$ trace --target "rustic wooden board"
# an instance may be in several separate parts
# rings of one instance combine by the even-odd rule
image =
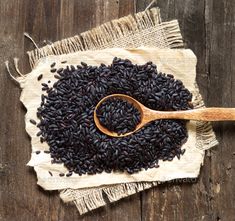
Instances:
[[[28,32],[41,47],[45,40],[54,41],[77,34],[115,18],[139,11],[144,10],[151,0],[24,0],[0,0],[0,142],[0,221],[63,220],[67,221],[80,220],[144,220],[164,220],[175,221],[200,220],[208,221],[215,220],[235,220],[235,189],[234,185],[235,179],[235,123],[217,123],[213,125],[220,144],[208,152],[199,180],[195,183],[182,184],[176,183],[169,183],[144,192],[99,209],[81,217],[74,206],[62,203],[56,192],[46,193],[36,185],[36,176],[32,169],[25,166],[30,157],[30,141],[24,129],[24,118],[25,110],[19,102],[20,88],[7,76],[4,61],[16,57],[20,58],[19,68],[24,74],[30,70],[25,52],[32,49],[33,45],[23,37],[23,32]],[[194,51],[198,58],[197,73],[197,80],[207,106],[235,107],[235,67],[234,63],[235,57],[235,0],[222,1],[210,0],[157,0],[164,20],[178,19],[186,45]]]

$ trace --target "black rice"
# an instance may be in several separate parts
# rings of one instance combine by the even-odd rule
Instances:
[[[59,68],[57,71],[57,73],[59,73],[63,71],[63,68]]]
[[[140,122],[141,118],[141,115],[138,109],[128,102],[119,98],[111,98],[101,103],[96,112],[98,118],[101,124],[102,125],[111,131],[115,132],[119,134],[125,134],[125,133],[133,131]]]
[[[31,124],[36,125],[37,124],[35,120],[31,119],[30,118],[30,123],[33,123]]]
[[[72,172],[70,172],[65,175],[68,177],[72,175]]]
[[[44,153],[49,154],[50,152],[51,151],[45,150]]]
[[[51,68],[55,67],[56,63],[57,62],[53,62],[50,66]]]
[[[37,132],[36,136],[41,136],[42,135],[42,131],[38,131],[40,132]]]
[[[180,156],[185,152],[180,149],[182,145],[187,139],[186,120],[158,120],[150,123],[140,130],[129,136],[118,138],[109,137],[98,130],[93,119],[93,114],[96,104],[105,96],[115,93],[125,94],[131,96],[139,101],[149,108],[162,111],[168,111],[187,110],[192,108],[190,102],[192,98],[192,94],[184,86],[182,81],[174,79],[174,75],[168,75],[157,71],[156,65],[151,62],[141,65],[137,65],[126,59],[114,58],[111,65],[102,64],[98,67],[89,65],[83,62],[75,67],[68,66],[59,73],[59,78],[50,88],[46,90],[47,94],[43,99],[37,113],[40,120],[38,126],[41,131],[40,135],[50,148],[50,153],[54,163],[63,163],[68,169],[80,175],[100,173],[104,171],[108,173],[115,171],[125,171],[129,173],[134,173],[144,169],[158,167],[159,160],[170,161],[176,157],[180,160]]]
[[[39,81],[42,79],[43,75],[44,74],[40,74],[37,79]]]
[[[44,87],[48,87],[49,86],[45,83],[40,84]]]
[[[56,68],[52,68],[51,71],[53,73],[57,71],[57,69]]]

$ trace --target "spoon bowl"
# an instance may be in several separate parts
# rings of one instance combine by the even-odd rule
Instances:
[[[100,100],[96,106],[94,112],[94,121],[96,125],[99,129],[102,132],[107,135],[114,137],[122,137],[127,136],[133,133],[142,127],[142,125],[141,123],[143,120],[144,113],[143,112],[146,107],[139,102],[133,98],[127,95],[121,94],[111,94],[113,95],[109,95]],[[119,134],[115,132],[109,130],[101,124],[96,114],[96,112],[98,108],[102,103],[111,98],[119,98],[129,102],[130,103],[139,110],[139,111],[141,115],[141,122],[136,126],[135,130],[124,134]]]
[[[202,108],[189,110],[177,111],[158,111],[148,108],[132,97],[127,95],[121,94],[113,94],[105,97],[99,101],[95,108],[94,113],[94,121],[99,130],[105,134],[109,136],[116,137],[122,137],[127,136],[132,134],[140,129],[148,123],[155,120],[164,119],[180,119],[184,120],[207,121],[231,121],[235,120],[235,108],[220,108],[216,107],[212,108]],[[117,98],[122,99],[130,103],[140,111],[141,117],[140,123],[136,127],[134,131],[128,132],[124,134],[119,134],[113,131],[109,130],[101,124],[96,114],[98,107],[105,101],[111,98]]]

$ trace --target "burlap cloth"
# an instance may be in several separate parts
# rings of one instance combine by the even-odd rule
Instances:
[[[38,132],[37,127],[29,123],[29,119],[36,119],[36,111],[38,106],[40,106],[41,88],[41,83],[50,80],[54,82],[55,80],[50,72],[50,64],[55,61],[58,65],[62,60],[67,60],[68,64],[73,64],[77,64],[82,61],[92,65],[98,65],[102,63],[110,64],[114,56],[130,59],[133,63],[142,64],[150,60],[157,64],[159,71],[173,74],[177,79],[181,79],[186,87],[193,93],[193,103],[195,108],[204,106],[202,99],[199,93],[195,82],[196,72],[196,58],[192,51],[188,49],[169,49],[183,46],[181,34],[176,20],[168,22],[161,22],[160,12],[158,8],[154,8],[149,10],[112,21],[82,34],[71,38],[62,40],[33,51],[28,52],[30,64],[33,69],[29,74],[17,78],[22,89],[21,100],[27,109],[25,120],[26,124],[26,129],[32,140],[32,155],[28,165],[33,166],[37,174],[38,180],[38,184],[47,190],[60,190],[60,196],[66,202],[73,201],[81,214],[106,204],[103,194],[107,196],[110,202],[116,201],[122,198],[156,185],[161,182],[179,178],[194,178],[198,176],[204,157],[205,150],[214,146],[217,142],[210,123],[206,122],[189,122],[187,126],[189,134],[189,137],[183,148],[187,149],[181,160],[175,159],[171,162],[159,162],[160,168],[156,168],[130,175],[126,173],[113,173],[109,174],[105,173],[94,175],[84,175],[80,177],[75,173],[70,177],[60,177],[59,172],[66,172],[66,168],[62,165],[56,164],[51,164],[50,155],[44,153],[36,154],[35,150],[49,150],[47,143],[41,144],[36,134]],[[36,78],[43,72],[43,80],[39,83]],[[62,68],[67,64],[60,64]],[[49,170],[53,175],[52,177],[48,172]]]

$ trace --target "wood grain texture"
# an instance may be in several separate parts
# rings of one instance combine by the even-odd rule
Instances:
[[[24,129],[24,118],[25,110],[19,101],[20,90],[14,82],[7,76],[4,64],[4,60],[10,60],[14,57],[20,57],[19,69],[25,74],[30,70],[25,51],[33,49],[33,45],[23,37],[23,32],[29,32],[39,46],[49,42],[72,36],[108,21],[144,9],[152,0],[35,0],[0,0],[0,107],[1,111],[0,118],[0,221],[9,221],[22,220],[27,221],[38,220],[42,221],[105,220],[157,220],[176,221],[201,220],[208,221],[235,220],[235,189],[234,185],[235,165],[235,123],[219,123],[213,124],[220,143],[218,146],[207,152],[207,156],[198,181],[192,180],[192,183],[168,183],[96,210],[81,217],[74,206],[62,203],[56,192],[46,193],[36,185],[36,176],[32,169],[25,166],[30,158],[30,141]],[[235,67],[234,63],[235,55],[235,0],[222,1],[212,0],[158,0],[158,5],[161,9],[163,20],[178,19],[185,41],[185,45],[193,50],[198,57],[197,74],[197,81],[207,106],[230,107],[235,107]]]

